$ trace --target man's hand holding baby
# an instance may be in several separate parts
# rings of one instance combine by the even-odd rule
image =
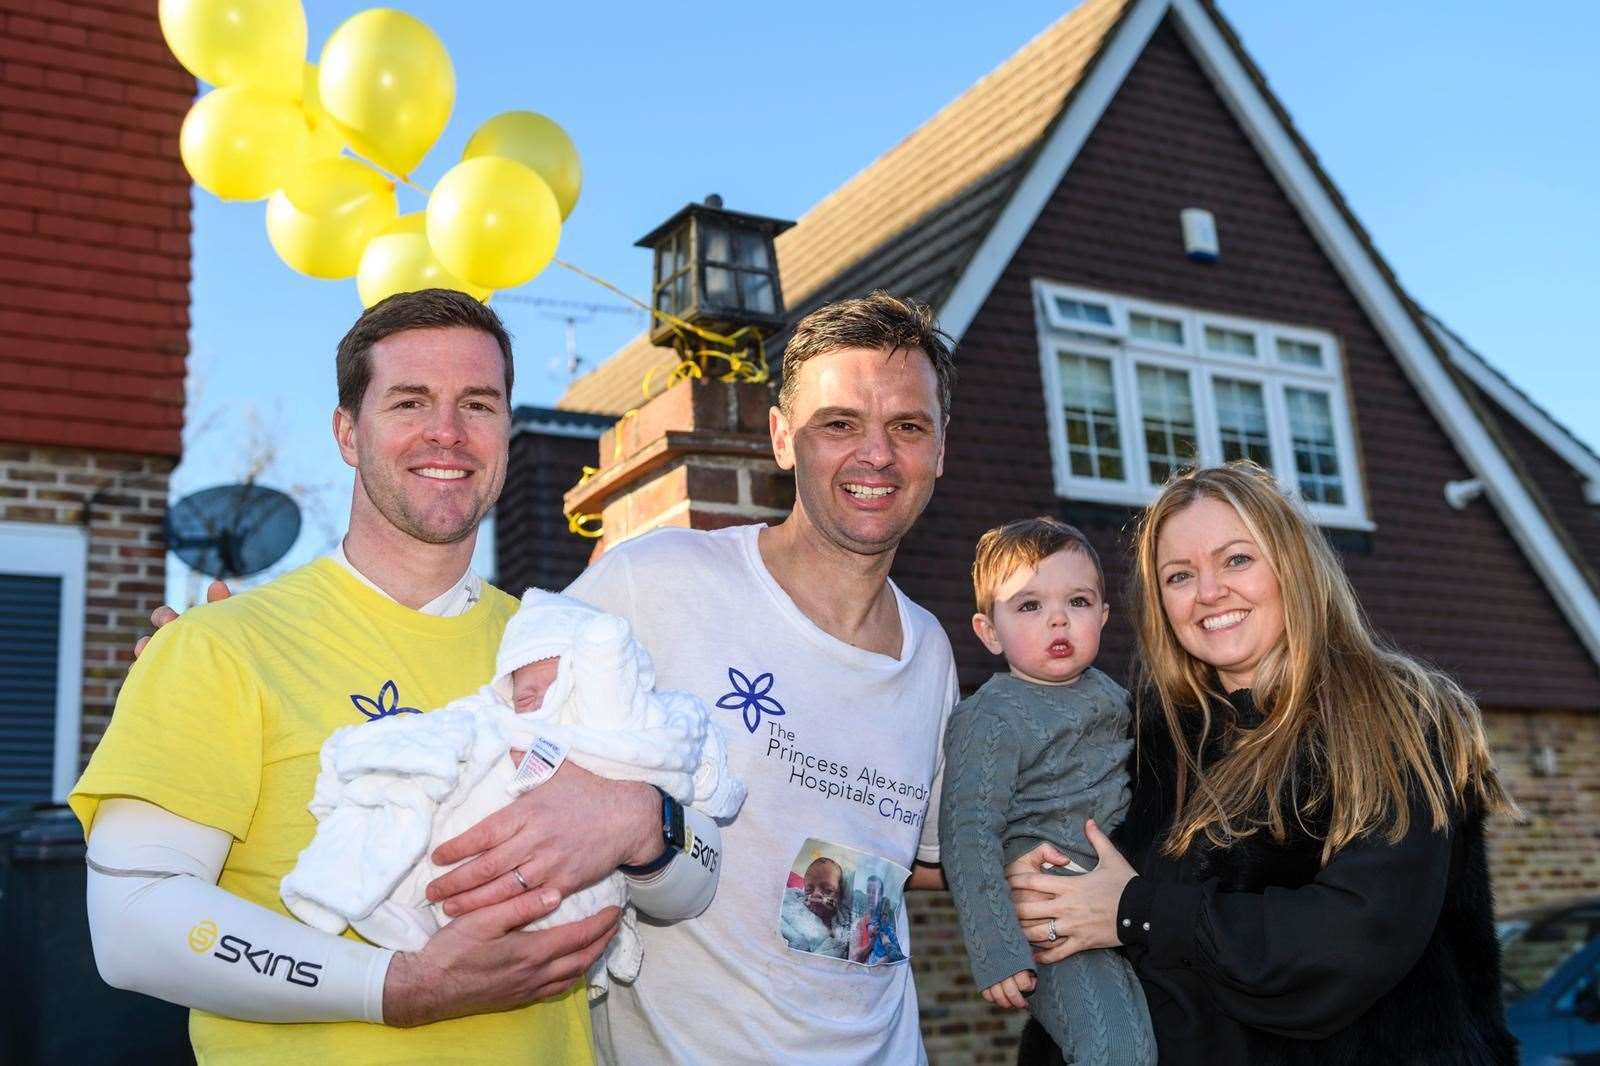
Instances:
[[[659,794],[646,783],[606,779],[582,769],[569,760],[545,783],[519,797],[466,832],[438,846],[431,858],[442,867],[476,856],[428,885],[428,900],[443,903],[445,912],[454,918],[513,897],[546,886],[565,896],[612,874],[619,865],[645,865],[658,857],[663,850]]]
[[[649,784],[608,780],[565,761],[551,779],[435,850],[432,861],[442,866],[479,856],[429,884],[428,899],[442,904],[452,918],[547,886],[564,896],[610,875],[618,865],[643,865],[661,854],[659,796]],[[519,713],[538,712],[557,676],[560,660],[552,656],[528,663],[511,672],[512,706]],[[511,757],[519,763],[524,753],[512,750]],[[608,854],[607,844],[614,844],[614,862]]]
[[[420,952],[398,952],[391,962],[385,980],[383,1010],[385,1025],[408,1027],[485,1012],[511,1009],[564,993],[589,970],[615,934],[621,911],[613,906],[583,920],[540,931],[524,932],[522,927],[552,912],[560,903],[560,895],[551,889],[520,892],[515,897],[496,906],[486,907],[449,924],[433,935]]]

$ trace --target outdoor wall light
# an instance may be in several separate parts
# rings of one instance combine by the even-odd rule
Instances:
[[[710,330],[729,335],[741,327],[753,326],[766,336],[785,326],[785,311],[773,238],[794,224],[790,221],[725,210],[719,195],[713,194],[702,203],[687,205],[635,244],[654,251],[652,308]],[[670,323],[654,317],[649,337],[653,345],[672,348],[678,335]]]

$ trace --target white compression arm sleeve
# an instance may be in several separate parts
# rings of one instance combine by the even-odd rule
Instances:
[[[718,825],[710,816],[694,808],[684,807],[683,812],[687,847],[660,870],[641,878],[628,877],[629,898],[642,913],[659,920],[674,921],[698,916],[708,907],[715,893],[720,875],[722,845]]]
[[[384,982],[393,952],[319,931],[231,894],[216,884],[233,839],[226,832],[179,817],[158,806],[134,799],[108,799],[100,804],[88,842],[87,908],[96,963],[107,984],[234,1019],[265,1022],[367,1021],[381,1024]]]

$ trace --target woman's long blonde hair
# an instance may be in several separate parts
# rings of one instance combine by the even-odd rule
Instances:
[[[1169,482],[1141,519],[1136,537],[1135,568],[1143,692],[1154,692],[1156,707],[1140,707],[1141,716],[1160,709],[1178,755],[1175,820],[1163,848],[1172,857],[1183,855],[1201,834],[1220,848],[1264,830],[1281,843],[1291,821],[1325,827],[1322,862],[1358,836],[1383,831],[1395,843],[1409,830],[1411,793],[1425,800],[1437,831],[1468,801],[1491,813],[1516,809],[1496,777],[1477,705],[1453,680],[1384,645],[1375,637],[1339,562],[1321,534],[1261,467],[1247,461],[1185,472]],[[1263,719],[1259,727],[1241,731],[1209,765],[1203,755],[1215,732],[1212,709],[1226,703],[1215,667],[1193,658],[1180,644],[1163,606],[1156,548],[1162,527],[1170,517],[1200,499],[1215,499],[1234,508],[1277,578],[1283,607],[1284,638],[1260,661],[1251,691]],[[1199,715],[1199,730],[1185,729],[1184,717]]]

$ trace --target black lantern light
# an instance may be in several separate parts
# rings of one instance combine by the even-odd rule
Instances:
[[[786,324],[774,242],[775,236],[795,224],[790,221],[725,210],[719,195],[713,194],[700,204],[689,204],[636,243],[654,252],[652,308],[700,327],[726,335],[750,326],[766,337]],[[653,318],[650,339],[652,344],[672,348],[679,334],[662,318]]]

